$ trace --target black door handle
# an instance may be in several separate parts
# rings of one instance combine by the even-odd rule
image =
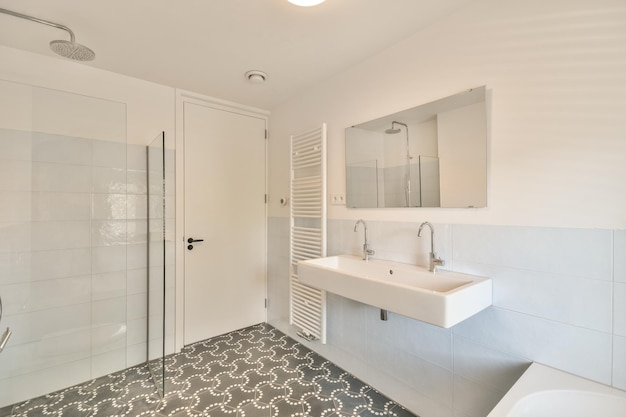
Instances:
[[[187,241],[189,243],[202,242],[205,240],[203,239],[198,239],[188,238]]]

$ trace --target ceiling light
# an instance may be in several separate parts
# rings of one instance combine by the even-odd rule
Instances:
[[[287,0],[292,4],[305,7],[314,6],[318,5],[324,2],[326,0]]]
[[[256,70],[252,70],[245,73],[245,77],[250,83],[257,84],[261,84],[265,82],[269,76],[264,72]]]

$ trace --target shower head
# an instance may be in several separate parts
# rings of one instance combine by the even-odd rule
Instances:
[[[406,124],[400,122],[394,121],[393,120],[391,127],[391,128],[385,130],[385,133],[388,134],[396,134],[402,131],[401,130],[400,128],[394,128],[394,125],[399,125],[404,126],[407,130],[408,131],[408,128]]]
[[[51,50],[61,56],[72,59],[80,61],[92,61],[95,57],[95,53],[89,48],[85,46],[75,42],[64,40],[55,40],[50,42],[50,46]]]
[[[64,40],[55,40],[50,42],[50,46],[51,50],[61,56],[75,60],[82,61],[92,61],[95,57],[95,53],[90,49],[80,44],[76,43],[74,33],[66,26],[20,13],[5,9],[0,8],[0,13],[6,14],[38,23],[54,27],[68,32],[70,36],[70,41]]]

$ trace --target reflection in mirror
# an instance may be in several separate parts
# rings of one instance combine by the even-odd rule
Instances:
[[[487,203],[486,180],[487,129],[486,120],[485,87],[483,86],[413,108],[354,126],[346,128],[346,172],[347,208],[399,207],[485,207]]]

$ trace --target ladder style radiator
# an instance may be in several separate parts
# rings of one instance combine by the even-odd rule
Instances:
[[[326,256],[326,125],[322,124],[320,128],[291,136],[291,179],[290,200],[291,204],[290,221],[290,324],[299,328],[299,335],[309,340],[318,340],[326,344],[326,292],[302,284],[298,278],[297,261]]]

